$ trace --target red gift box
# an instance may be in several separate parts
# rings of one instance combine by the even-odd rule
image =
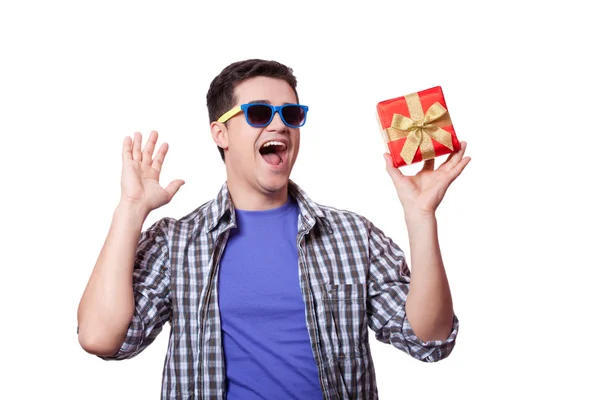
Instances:
[[[383,135],[396,168],[402,166],[452,153],[460,149],[460,144],[453,127],[446,105],[442,90],[440,86],[377,103],[377,114],[382,129]]]

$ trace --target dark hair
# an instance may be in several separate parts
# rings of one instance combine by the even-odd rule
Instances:
[[[297,81],[292,69],[278,62],[258,59],[250,59],[243,61],[235,62],[224,68],[219,75],[214,78],[210,85],[207,95],[207,105],[210,122],[217,120],[223,114],[231,109],[235,104],[237,100],[234,96],[234,90],[238,84],[251,78],[260,76],[281,79],[287,82],[292,87],[298,102],[298,95],[296,89]],[[224,162],[224,153],[223,149],[217,146],[223,160]]]

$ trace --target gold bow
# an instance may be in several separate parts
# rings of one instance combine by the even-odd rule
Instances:
[[[436,157],[432,139],[434,139],[438,142],[453,151],[452,137],[451,133],[443,129],[438,125],[447,126],[451,124],[448,112],[439,102],[434,103],[424,115],[419,97],[416,92],[405,97],[411,118],[398,114],[394,114],[391,125],[386,131],[390,141],[407,138],[401,152],[401,156],[407,165],[412,163],[417,149],[420,149],[423,160],[431,159]],[[432,123],[437,120],[437,124]]]

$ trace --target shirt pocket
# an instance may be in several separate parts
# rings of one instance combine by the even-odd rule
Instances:
[[[348,358],[359,357],[366,354],[368,345],[368,337],[366,309],[366,289],[365,285],[359,283],[357,284],[325,284],[324,300],[326,311],[327,330],[331,339],[332,350],[336,358]]]

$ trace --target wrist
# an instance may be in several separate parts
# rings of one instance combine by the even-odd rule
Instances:
[[[118,204],[113,215],[118,218],[123,218],[128,220],[134,223],[138,221],[141,225],[145,220],[150,212],[146,207],[142,205],[121,200]]]
[[[435,222],[436,218],[435,211],[424,210],[418,209],[404,209],[404,218],[407,223],[412,222]]]

